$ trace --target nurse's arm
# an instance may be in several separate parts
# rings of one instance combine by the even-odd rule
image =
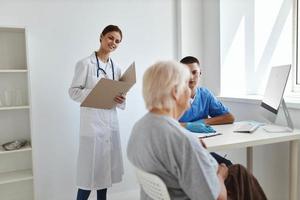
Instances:
[[[205,119],[204,120],[205,123],[209,125],[216,125],[225,124],[229,124],[233,123],[235,119],[234,120],[234,116],[230,113],[229,113],[222,115],[218,116]]]

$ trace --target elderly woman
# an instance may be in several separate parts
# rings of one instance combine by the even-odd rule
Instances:
[[[159,62],[153,65],[145,72],[143,82],[143,95],[147,108],[149,112],[135,124],[130,138],[128,143],[127,152],[129,160],[138,168],[157,175],[162,178],[168,189],[171,199],[182,200],[192,199],[197,200],[216,199],[220,200],[227,199],[254,199],[252,200],[266,199],[263,191],[254,177],[246,171],[246,169],[240,165],[233,165],[229,169],[223,164],[219,165],[199,141],[189,131],[185,129],[179,124],[178,120],[184,112],[189,106],[189,100],[191,93],[188,84],[190,76],[189,70],[181,64],[173,61],[168,61],[164,62]],[[141,199],[151,199],[142,190],[141,192]]]

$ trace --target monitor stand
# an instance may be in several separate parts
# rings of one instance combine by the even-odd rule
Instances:
[[[290,117],[290,115],[285,102],[283,98],[281,102],[283,110],[285,117],[288,126],[281,126],[273,124],[268,124],[262,127],[265,131],[270,132],[276,133],[283,132],[292,132],[294,128],[293,125],[292,121]]]

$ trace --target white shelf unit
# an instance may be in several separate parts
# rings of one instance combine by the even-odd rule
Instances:
[[[31,180],[33,179],[32,170],[28,169],[30,170],[21,170],[9,172],[1,174],[0,175],[0,185],[3,184],[11,183],[16,182],[22,181]]]
[[[0,73],[26,73],[27,71],[27,69],[23,70],[25,69],[0,69]]]
[[[25,139],[31,142],[30,118],[29,81],[26,54],[26,32],[24,28],[14,28],[0,27],[0,199],[11,200],[33,200],[33,181],[32,158],[32,148],[30,144],[17,150],[10,151],[6,151],[2,148],[2,144],[19,139]]]

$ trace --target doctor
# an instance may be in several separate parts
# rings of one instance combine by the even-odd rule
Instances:
[[[100,109],[84,107],[80,107],[80,139],[77,170],[77,183],[78,187],[77,200],[87,200],[90,194],[91,190],[97,190],[97,200],[106,200],[107,188],[122,180],[123,171],[123,166],[117,112],[116,108],[108,109]],[[75,72],[69,92],[70,97],[74,100],[81,103],[101,78],[106,78],[118,80],[121,74],[121,70],[115,64],[110,57],[110,53],[116,50],[122,40],[122,33],[119,27],[114,25],[109,25],[103,29],[100,38],[100,47],[98,51],[94,52],[88,57],[81,60],[76,64]],[[118,103],[117,107],[125,109],[125,96],[115,96],[114,101]]]

